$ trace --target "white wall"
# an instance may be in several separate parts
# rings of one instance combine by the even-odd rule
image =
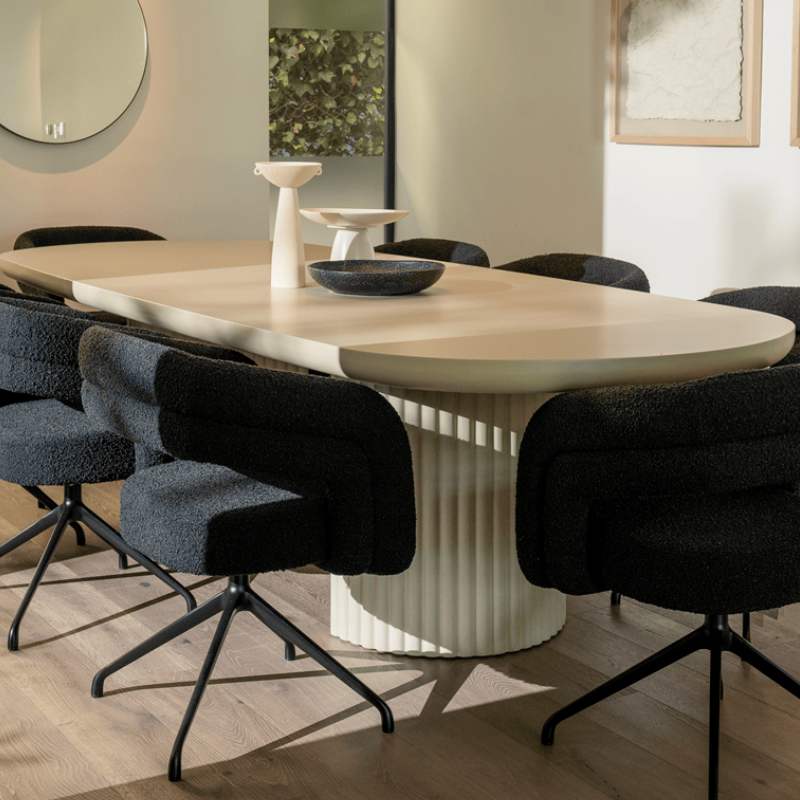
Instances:
[[[57,145],[31,143],[0,129],[0,252],[10,248],[17,234],[30,227],[77,224],[121,224],[148,227],[170,238],[259,238],[267,236],[268,192],[264,181],[253,176],[253,161],[267,159],[267,0],[236,0],[233,14],[231,4],[212,0],[141,0],[152,45],[148,73],[139,96],[120,121],[96,137],[80,143]]]
[[[602,246],[603,154],[604,147],[603,102],[609,18],[605,3],[586,0],[403,0],[398,3],[398,162],[399,206],[413,209],[412,217],[398,225],[398,236],[438,236],[473,241],[486,247],[494,265],[536,253],[560,250],[599,252]]]
[[[704,296],[717,287],[775,284],[800,284],[800,149],[789,147],[793,0],[766,0],[765,9],[762,139],[760,148],[692,148],[606,144],[604,251],[609,255],[631,260],[646,269],[655,292],[693,298]]]

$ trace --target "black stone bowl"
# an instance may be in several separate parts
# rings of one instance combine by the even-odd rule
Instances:
[[[375,296],[392,296],[416,294],[430,287],[438,281],[444,272],[445,266],[440,262],[377,260],[319,261],[309,266],[310,275],[322,286],[336,293],[348,295]]]

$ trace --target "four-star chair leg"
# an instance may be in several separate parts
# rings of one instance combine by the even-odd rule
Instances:
[[[119,670],[204,622],[218,613],[222,615],[201,669],[191,698],[172,749],[168,766],[169,780],[176,781],[181,780],[182,750],[234,616],[241,611],[249,611],[286,643],[286,652],[294,655],[295,647],[299,648],[375,707],[380,714],[383,732],[391,734],[394,730],[394,720],[391,710],[384,700],[252,590],[249,576],[231,577],[225,590],[190,613],[160,631],[97,673],[92,684],[92,696],[103,697],[106,679]]]
[[[710,652],[708,798],[714,800],[718,798],[719,772],[720,703],[722,695],[721,659],[722,652],[730,652],[800,699],[800,683],[754,648],[744,637],[733,631],[730,627],[727,615],[708,615],[703,626],[598,687],[553,714],[544,724],[541,734],[542,745],[553,745],[556,727],[562,722],[578,713],[664,668],[695,651],[706,650]]]
[[[119,554],[121,567],[126,566],[128,556],[182,597],[190,611],[195,608],[196,602],[191,592],[161,567],[129,546],[120,535],[97,515],[83,504],[80,486],[69,484],[64,487],[64,501],[58,506],[37,487],[25,487],[27,491],[42,502],[54,506],[50,511],[22,532],[0,546],[0,558],[50,529],[54,529],[41,556],[31,581],[11,625],[8,636],[8,650],[15,651],[19,649],[21,623],[52,559],[66,527],[71,526],[83,536],[82,523]]]

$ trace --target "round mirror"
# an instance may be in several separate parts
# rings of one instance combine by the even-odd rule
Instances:
[[[144,17],[138,0],[0,0],[0,125],[23,137],[40,142],[66,143],[88,138],[107,128],[121,116],[135,97],[143,80],[147,59],[147,34]]]

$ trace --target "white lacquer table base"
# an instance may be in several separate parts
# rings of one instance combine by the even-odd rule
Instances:
[[[530,418],[552,394],[477,395],[422,391],[371,385],[385,396],[404,422],[412,451],[417,517],[417,551],[411,567],[399,576],[331,576],[331,633],[338,638],[371,650],[413,656],[440,657],[470,657],[498,655],[537,646],[558,634],[566,620],[566,597],[558,591],[533,586],[524,576],[517,561],[515,525],[516,472],[518,447]],[[302,368],[249,353],[261,367],[305,373]]]
[[[548,395],[472,395],[423,392],[376,387],[385,394],[405,422],[413,454],[417,510],[417,553],[411,568],[400,576],[331,577],[331,632],[339,638],[377,651],[430,657],[495,655],[535,646],[555,635],[565,623],[565,598],[560,593],[531,586],[522,573],[517,562],[514,519],[517,448],[532,413],[547,399]]]

